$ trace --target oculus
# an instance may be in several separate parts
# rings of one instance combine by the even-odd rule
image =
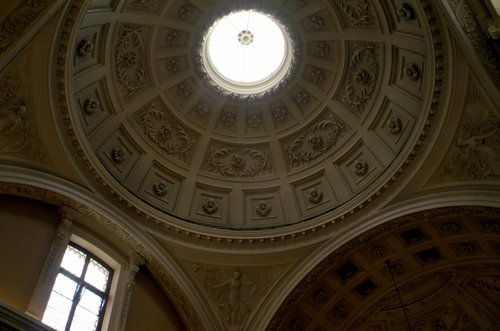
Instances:
[[[201,46],[202,70],[213,85],[229,94],[247,97],[266,93],[283,84],[289,74],[290,69],[294,61],[294,52],[292,42],[288,32],[282,24],[271,15],[255,10],[238,10],[218,18],[206,31]]]

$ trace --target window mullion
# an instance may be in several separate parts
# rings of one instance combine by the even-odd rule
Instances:
[[[81,298],[82,292],[85,286],[84,283],[85,274],[86,274],[90,261],[90,257],[87,253],[86,256],[85,263],[80,276],[78,279],[76,291],[74,295],[72,304],[68,319],[65,330],[69,331],[73,322],[74,315]]]

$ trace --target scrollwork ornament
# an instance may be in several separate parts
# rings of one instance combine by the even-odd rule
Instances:
[[[100,105],[98,100],[92,97],[87,99],[84,102],[83,109],[85,114],[89,116],[92,115],[99,109]]]
[[[115,146],[111,151],[111,159],[112,159],[114,163],[119,164],[123,163],[125,161],[126,157],[126,152],[124,148],[120,146]]]
[[[402,132],[403,126],[402,120],[400,118],[396,117],[392,117],[387,120],[387,124],[386,124],[388,128],[390,133],[394,135],[398,135]]]
[[[117,80],[123,87],[126,93],[126,97],[129,97],[133,95],[138,91],[145,87],[144,81],[146,72],[146,67],[145,60],[142,55],[144,41],[142,36],[143,28],[142,26],[131,24],[124,24],[120,26],[118,37],[118,42],[115,48],[115,52],[114,56],[115,60],[115,72]]]
[[[271,203],[268,201],[260,201],[255,210],[257,214],[261,217],[265,217],[269,216],[272,210]]]
[[[358,177],[362,177],[366,175],[368,172],[369,168],[369,164],[364,160],[356,160],[353,165],[353,170],[354,174],[358,176]]]
[[[288,166],[293,167],[308,163],[319,158],[327,152],[333,149],[336,145],[337,141],[343,134],[346,130],[345,125],[333,115],[331,115],[326,119],[318,122],[314,124],[305,132],[301,134],[290,142],[285,144],[284,148],[287,158]]]
[[[162,198],[166,196],[168,194],[169,190],[168,184],[164,181],[156,181],[158,182],[154,183],[152,189],[153,189],[153,193],[158,197]]]
[[[397,10],[397,14],[400,19],[404,21],[409,21],[414,20],[416,16],[413,8],[410,4],[406,3],[401,3]]]
[[[421,75],[421,71],[418,65],[417,65],[413,63],[408,63],[410,64],[406,64],[404,68],[404,72],[407,77],[410,81],[417,81],[420,79]]]
[[[252,148],[231,148],[227,147],[218,149],[211,147],[208,152],[203,169],[206,171],[211,172],[226,177],[245,177],[250,178],[265,174],[273,168],[271,158],[268,151],[264,151]]]
[[[209,198],[205,199],[202,206],[205,213],[209,215],[211,215],[215,214],[218,210],[218,206],[217,202],[213,199],[212,198]]]
[[[365,26],[371,24],[371,17],[369,11],[369,4],[368,0],[340,0],[339,3],[344,14],[348,18],[349,22],[352,26]]]
[[[90,40],[86,39],[83,39],[79,41],[77,48],[77,55],[80,57],[85,57],[90,54],[91,54],[94,48],[94,44]]]
[[[375,90],[379,73],[379,67],[377,51],[379,45],[372,43],[355,43],[353,46],[353,50],[351,56],[349,69],[346,77],[344,94],[340,100],[352,111],[356,113],[360,113],[364,111],[366,104],[371,100]]]
[[[186,162],[190,158],[192,149],[194,148],[196,141],[192,136],[192,134],[179,123],[173,119],[153,103],[152,103],[134,114],[134,118],[137,124],[141,127],[143,132],[151,141],[168,155],[176,158],[181,161]]]

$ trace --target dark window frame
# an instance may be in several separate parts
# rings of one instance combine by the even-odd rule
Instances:
[[[102,298],[102,303],[99,310],[98,319],[96,330],[101,330],[102,325],[110,292],[111,284],[113,278],[114,270],[105,262],[93,253],[81,246],[75,243],[70,241],[67,246],[82,252],[86,255],[84,265],[81,273],[78,277],[61,266],[60,267],[58,273],[73,280],[77,284],[75,292],[72,300],[70,312],[66,322],[65,331],[70,331],[76,309],[80,301],[81,295],[84,289],[88,290]],[[84,280],[91,260],[95,261],[104,267],[109,273],[105,291],[102,291]]]

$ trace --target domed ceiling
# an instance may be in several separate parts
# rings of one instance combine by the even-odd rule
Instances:
[[[74,137],[74,145],[84,164],[104,188],[129,203],[131,209],[172,224],[196,223],[204,226],[243,230],[281,227],[306,221],[313,226],[346,215],[381,194],[402,172],[420,146],[439,98],[442,71],[438,29],[421,4],[391,0],[379,1],[357,0],[336,1],[316,0],[245,1],[122,0],[118,1],[93,1],[85,10],[71,11],[60,41],[57,86],[66,128]],[[273,17],[289,36],[290,67],[277,85],[256,93],[234,93],[218,86],[208,74],[202,52],[206,33],[215,22],[226,14],[241,9],[252,10]],[[83,6],[83,2],[74,1],[73,7]]]

